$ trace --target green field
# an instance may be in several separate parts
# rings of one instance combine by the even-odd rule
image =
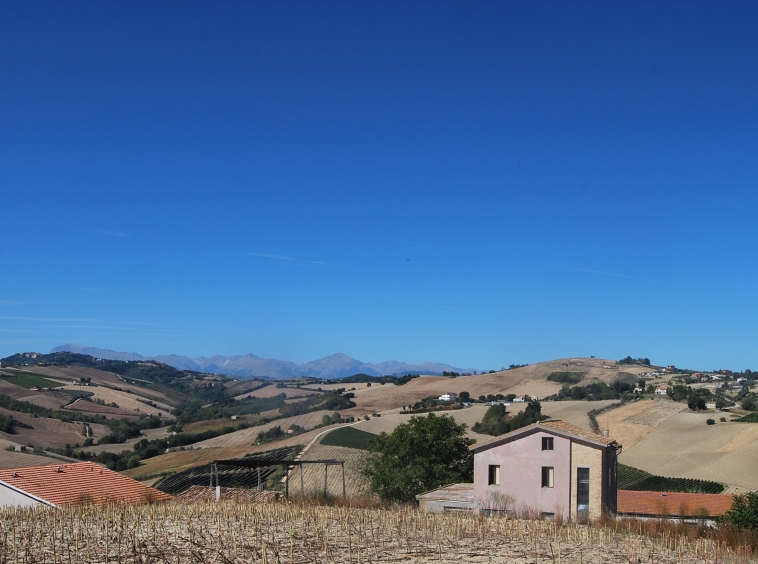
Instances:
[[[752,413],[750,414],[734,420],[732,420],[736,422],[751,423],[758,423],[758,413]]]
[[[326,434],[321,441],[322,445],[347,447],[356,449],[369,450],[369,441],[377,436],[376,435],[350,427],[343,427]]]
[[[725,488],[722,484],[715,482],[695,479],[675,478],[657,476],[636,468],[618,463],[618,489],[642,491],[677,492],[702,493],[721,494]]]
[[[4,372],[0,374],[0,379],[1,379],[24,388],[30,389],[38,387],[44,388],[49,387],[57,387],[62,385],[62,383],[42,377],[33,373],[23,372]]]

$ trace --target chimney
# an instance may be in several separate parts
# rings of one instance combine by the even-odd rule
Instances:
[[[15,470],[13,473],[13,477],[15,478],[18,477],[17,473]]]
[[[56,472],[59,473],[61,473],[61,466],[57,466]]]
[[[608,438],[610,433],[611,432],[607,429],[606,428],[603,432],[603,436],[606,438]]]

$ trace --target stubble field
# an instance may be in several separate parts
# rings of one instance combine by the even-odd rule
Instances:
[[[353,564],[379,562],[459,562],[509,564],[559,563],[564,564],[605,564],[609,562],[640,562],[660,564],[733,563],[746,561],[729,549],[720,549],[711,541],[670,535],[657,541],[617,529],[504,518],[486,518],[460,513],[426,514],[412,508],[376,509],[313,506],[295,503],[252,504],[228,502],[168,503],[138,506],[73,507],[60,510],[25,510],[0,512],[0,525],[5,533],[0,541],[0,556],[4,562],[117,562],[125,564],[152,562],[176,563],[205,562],[280,564],[309,563]]]

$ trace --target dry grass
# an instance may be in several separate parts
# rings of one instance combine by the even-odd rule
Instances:
[[[61,509],[9,510],[0,513],[0,562],[170,563],[213,562],[232,564],[256,562],[261,564],[411,562],[460,562],[596,564],[611,562],[640,562],[660,564],[688,564],[704,562],[737,563],[747,560],[727,547],[707,539],[663,532],[657,540],[631,533],[623,527],[611,528],[503,518],[487,518],[458,513],[428,514],[409,507],[382,509],[344,506],[331,507],[294,503],[257,504],[226,502],[200,502],[134,506],[74,507]]]

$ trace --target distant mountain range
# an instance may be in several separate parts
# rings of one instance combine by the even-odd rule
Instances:
[[[137,353],[128,353],[73,344],[66,344],[54,348],[51,352],[70,352],[89,355],[98,358],[117,360],[154,360],[179,369],[220,374],[241,378],[249,378],[260,377],[278,379],[284,379],[298,377],[312,377],[328,379],[341,378],[361,373],[376,376],[416,373],[431,375],[441,375],[443,371],[466,372],[473,372],[473,369],[462,369],[445,364],[428,362],[421,364],[412,364],[396,361],[389,361],[378,363],[365,363],[341,353],[335,354],[299,365],[290,361],[261,358],[252,354],[229,356],[198,357],[194,358],[172,354],[149,357],[145,357]]]

